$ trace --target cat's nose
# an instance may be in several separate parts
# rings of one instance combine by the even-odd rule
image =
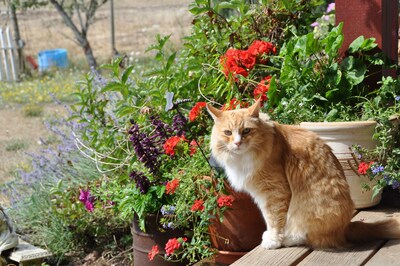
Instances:
[[[240,146],[242,142],[240,141],[235,141],[234,143],[238,148]]]

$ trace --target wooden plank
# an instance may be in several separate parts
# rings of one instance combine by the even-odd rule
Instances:
[[[24,263],[30,264],[32,261],[36,261],[52,256],[52,254],[48,251],[41,248],[36,247],[20,239],[19,238],[19,243],[17,247],[12,251],[8,257],[10,260],[18,262],[21,266]]]
[[[365,264],[367,266],[398,266],[400,263],[400,240],[398,239],[396,240],[391,240],[386,243],[372,258],[372,259]]]
[[[298,261],[300,261],[312,251],[308,247],[294,247],[284,248],[273,250],[268,250],[258,246],[250,252],[241,258],[231,265],[234,266],[253,266],[276,265],[280,265],[284,266],[297,264]]]
[[[302,261],[299,265],[313,266],[332,265],[361,265],[367,261],[382,247],[385,242],[384,240],[380,240],[367,243],[354,247],[342,250],[324,251],[320,250],[314,251]],[[394,216],[397,210],[377,208],[366,211],[360,211],[353,219],[353,221],[361,220],[367,222],[372,222],[381,219],[383,219]]]
[[[372,256],[374,255],[379,248],[383,245],[384,241],[382,240],[368,243],[352,248],[341,250],[331,250],[333,251],[322,250],[314,251],[302,261],[297,265],[316,266],[345,265],[352,266],[361,265]]]

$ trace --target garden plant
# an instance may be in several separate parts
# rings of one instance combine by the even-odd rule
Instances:
[[[182,236],[170,239],[165,246],[153,246],[148,255],[149,261],[162,254],[164,259],[174,261],[187,261],[191,264],[214,254],[216,250],[211,245],[208,227],[216,216],[223,218],[223,212],[236,203],[226,190],[223,173],[211,166],[208,149],[211,120],[205,112],[206,101],[225,110],[245,107],[260,98],[263,105],[262,109],[278,122],[296,124],[302,121],[343,121],[367,119],[378,119],[379,161],[385,168],[384,177],[376,190],[388,185],[398,186],[399,144],[393,132],[398,133],[388,121],[393,114],[399,113],[399,81],[388,77],[376,86],[369,86],[365,81],[373,74],[370,69],[384,65],[384,56],[375,52],[376,44],[373,39],[358,38],[350,46],[345,56],[339,54],[343,39],[343,24],[333,25],[334,4],[321,0],[301,1],[260,1],[256,4],[250,4],[245,1],[218,1],[196,0],[190,5],[194,17],[191,35],[185,37],[184,47],[178,51],[167,50],[169,36],[156,36],[156,43],[148,48],[154,55],[154,64],[140,76],[134,75],[136,65],[120,67],[122,57],[91,71],[76,87],[75,96],[77,100],[71,107],[69,120],[64,122],[63,130],[55,132],[62,137],[61,142],[70,146],[61,145],[48,157],[34,157],[34,170],[29,173],[21,173],[19,184],[32,184],[36,169],[45,173],[47,185],[37,193],[27,190],[24,202],[36,201],[43,191],[47,200],[37,214],[51,213],[52,220],[37,218],[34,224],[41,228],[50,227],[46,235],[37,235],[60,259],[67,251],[63,244],[69,242],[68,250],[77,250],[92,241],[102,245],[112,229],[123,229],[117,242],[127,241],[127,229],[136,217],[142,230],[146,231],[146,219],[149,214],[156,214],[161,231],[182,228]],[[51,234],[57,230],[63,233],[64,241]],[[22,230],[29,232],[28,226]]]

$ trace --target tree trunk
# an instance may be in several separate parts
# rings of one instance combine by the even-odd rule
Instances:
[[[16,9],[15,4],[11,2],[9,7],[10,9],[11,21],[12,21],[14,33],[13,32],[15,45],[17,46],[18,60],[18,65],[19,73],[23,73],[25,70],[25,62],[23,52],[23,48],[24,44],[20,37],[20,33],[19,28],[18,21],[16,13]]]
[[[71,18],[66,12],[62,6],[55,0],[49,0],[51,4],[55,7],[58,12],[62,17],[64,22],[73,32],[78,43],[83,49],[87,61],[89,66],[95,68],[97,67],[97,63],[90,45],[87,36],[88,25],[80,31],[74,23]]]

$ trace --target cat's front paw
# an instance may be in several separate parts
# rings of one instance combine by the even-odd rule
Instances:
[[[276,249],[281,247],[282,245],[282,240],[280,236],[279,238],[279,235],[273,233],[267,230],[263,233],[261,246],[267,249]]]

